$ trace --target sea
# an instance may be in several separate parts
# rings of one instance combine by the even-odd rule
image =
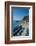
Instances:
[[[13,28],[15,28],[15,27],[20,25],[20,21],[18,21],[14,20],[13,23]]]

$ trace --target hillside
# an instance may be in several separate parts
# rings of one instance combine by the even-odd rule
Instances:
[[[24,16],[22,20],[30,22],[29,21],[29,16]]]

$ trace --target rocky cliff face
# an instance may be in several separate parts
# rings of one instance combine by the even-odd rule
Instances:
[[[29,21],[29,16],[24,16],[22,20],[30,22]]]
[[[29,28],[29,16],[25,16],[25,18],[24,16],[21,23],[22,27],[26,29],[27,28]]]

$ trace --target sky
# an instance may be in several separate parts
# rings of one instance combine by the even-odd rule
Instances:
[[[21,7],[14,7],[12,8],[13,10],[13,20],[22,20],[24,16],[28,16],[29,14],[29,8],[25,7],[19,8]]]

